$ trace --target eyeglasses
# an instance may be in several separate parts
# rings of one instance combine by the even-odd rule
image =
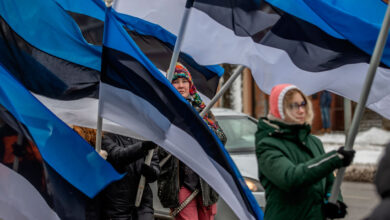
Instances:
[[[289,108],[295,110],[299,110],[300,106],[301,107],[305,108],[307,104],[306,101],[302,101],[300,104],[295,102],[296,103],[289,104]]]

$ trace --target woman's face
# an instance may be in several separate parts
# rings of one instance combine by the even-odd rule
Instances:
[[[289,114],[286,114],[286,122],[304,124],[306,119],[306,113],[307,115],[306,109],[307,103],[299,92],[295,92],[292,96],[291,101],[290,99],[288,103],[285,110],[289,112]]]
[[[190,88],[190,84],[188,80],[189,79],[183,78],[178,78],[172,82],[172,84],[184,98],[186,98],[190,95],[189,92]]]

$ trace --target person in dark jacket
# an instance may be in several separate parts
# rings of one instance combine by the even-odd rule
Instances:
[[[296,86],[289,84],[280,84],[273,88],[270,95],[270,112],[267,118],[259,118],[258,129],[255,136],[256,152],[258,162],[259,178],[264,188],[267,202],[264,219],[275,220],[304,220],[308,219],[319,220],[327,218],[343,218],[346,214],[346,206],[342,201],[341,193],[336,204],[327,202],[334,179],[333,171],[338,168],[348,166],[352,161],[355,151],[345,151],[342,146],[336,151],[325,153],[321,141],[310,133],[311,129],[310,125],[313,115],[310,101]]]
[[[135,207],[135,200],[141,175],[145,176],[146,183],[149,183],[156,181],[160,172],[159,161],[156,151],[154,153],[150,167],[144,163],[144,158],[148,153],[148,151],[157,147],[157,145],[150,141],[142,141],[132,138],[114,134],[105,133],[102,144],[102,148],[108,152],[107,161],[111,163],[116,170],[121,173],[126,173],[125,177],[110,184],[104,191],[103,207],[105,219],[126,220],[142,219],[143,220],[150,220],[154,219],[153,200],[152,192],[149,184],[146,184],[141,201],[140,207]]]
[[[187,166],[176,158],[172,156],[169,159],[166,164],[161,166],[161,173],[158,182],[158,195],[162,205],[166,208],[171,208],[173,213],[177,211],[179,206],[192,194],[196,191],[199,192],[175,217],[175,219],[184,220],[209,220],[214,219],[216,212],[216,203],[219,196],[206,182]],[[189,71],[182,64],[178,64],[177,63],[172,81],[173,85],[183,97],[187,99],[198,112],[205,108],[205,105],[201,99],[194,85]],[[209,126],[217,135],[224,144],[226,141],[226,137],[211,113],[211,112],[205,116],[204,119]],[[167,152],[160,148],[159,153],[160,160],[164,160],[169,154]]]
[[[325,90],[321,93],[320,98],[320,109],[321,113],[322,125],[321,133],[330,133],[331,130],[330,109],[331,104],[332,100],[332,96],[330,92],[326,90]]]
[[[379,205],[375,208],[371,214],[366,220],[386,220],[390,219],[390,143],[389,143],[386,148],[385,154],[384,155],[379,164],[376,175],[374,183],[375,183],[378,194],[380,195],[382,199]]]

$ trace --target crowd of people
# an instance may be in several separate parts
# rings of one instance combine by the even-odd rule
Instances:
[[[255,135],[256,154],[258,163],[259,179],[265,190],[266,199],[265,220],[292,219],[325,219],[344,218],[347,213],[347,207],[340,193],[336,204],[328,201],[335,176],[334,171],[340,168],[349,166],[354,158],[355,150],[347,150],[342,147],[336,150],[325,153],[324,149],[320,140],[311,134],[311,123],[314,116],[310,99],[296,86],[289,84],[279,84],[272,89],[269,99],[269,115],[258,120],[258,129]],[[112,183],[99,194],[95,199],[90,201],[91,219],[112,219],[119,220],[142,219],[154,219],[153,196],[149,183],[157,181],[159,199],[165,208],[169,208],[174,219],[183,220],[212,220],[217,212],[216,204],[219,198],[217,192],[203,180],[200,176],[184,163],[151,141],[138,140],[133,138],[111,133],[104,132],[102,140],[102,150],[98,153],[114,167],[119,173],[125,174],[123,178]],[[11,167],[15,156],[23,154],[32,154],[31,161],[24,161],[26,168],[21,162],[20,173],[25,169],[32,169],[35,160],[41,160],[40,155],[35,155],[33,144],[26,139],[17,144],[17,134],[6,126],[1,126],[0,156],[4,164]],[[182,65],[177,63],[171,83],[185,99],[193,106],[196,111],[200,112],[206,107],[195,87],[190,72]],[[378,217],[389,205],[388,171],[388,161],[381,163],[378,173],[383,173],[383,177],[377,178],[378,191],[383,198],[381,205],[377,214],[372,214],[369,219],[386,219]],[[204,116],[204,120],[224,145],[227,139],[211,112]],[[97,132],[93,129],[72,126],[75,131],[94,147]],[[146,183],[140,204],[136,205],[136,197],[141,176],[145,177]],[[153,149],[153,156],[150,164],[145,163],[145,158]],[[43,187],[38,179],[34,182],[39,187]]]

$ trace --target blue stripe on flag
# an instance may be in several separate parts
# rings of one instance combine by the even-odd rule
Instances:
[[[342,35],[342,36],[367,53],[372,55],[387,7],[387,4],[380,0],[376,0],[372,1],[368,0],[344,1],[314,0],[304,0],[308,6],[328,24]],[[381,61],[390,67],[390,42],[387,40]]]
[[[266,0],[267,2],[276,7],[286,12],[299,18],[315,25],[330,35],[336,38],[343,39],[343,36],[341,35],[331,27],[325,22],[324,23],[323,19],[313,12],[311,8],[306,5],[303,1],[304,0]]]
[[[103,0],[76,0],[78,1],[70,0],[53,0],[55,1],[62,7],[66,10],[69,11],[73,12],[90,16],[99,20],[104,21],[105,11],[106,6]]]
[[[112,166],[99,156],[91,146],[64,123],[46,108],[34,97],[18,82],[14,79],[2,65],[0,65],[0,99],[0,103],[18,120],[26,126],[38,148],[44,160],[69,182],[83,193],[92,198],[107,185],[113,181],[120,179],[122,176],[115,171]]]
[[[88,44],[83,37],[79,28],[76,23],[68,13],[55,2],[52,0],[38,0],[34,1],[28,0],[14,0],[12,1],[1,1],[0,8],[0,14],[16,33],[33,46],[43,51],[59,58],[97,70],[101,69],[101,47]]]

